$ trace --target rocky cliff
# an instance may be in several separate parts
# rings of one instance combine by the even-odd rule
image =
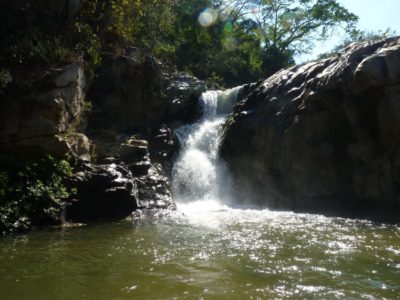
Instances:
[[[270,208],[374,218],[399,221],[400,193],[400,38],[392,38],[384,40],[350,45],[337,56],[283,70],[253,87],[245,99],[236,106],[225,127],[220,153],[227,162],[235,179],[234,189],[237,201],[241,203],[256,203]]]
[[[50,152],[53,156],[60,157],[71,151],[78,156],[90,154],[90,143],[84,135],[76,133],[76,128],[81,124],[85,103],[85,88],[86,82],[83,69],[77,65],[74,64],[57,69],[49,70],[43,77],[32,81],[29,94],[21,94],[13,89],[1,96],[0,125],[0,149],[2,153],[20,154],[24,156],[46,154]],[[90,159],[87,155],[85,159]]]
[[[45,71],[25,84],[27,88],[21,92],[11,87],[1,92],[0,115],[0,156],[9,156],[21,161],[25,159],[50,155],[59,159],[71,156],[75,162],[74,175],[66,181],[68,187],[76,190],[66,202],[62,204],[64,208],[62,218],[67,221],[78,222],[89,222],[105,220],[118,220],[128,216],[136,209],[170,209],[175,207],[171,194],[171,187],[169,173],[177,148],[171,128],[195,120],[202,114],[197,99],[206,86],[204,82],[186,74],[170,72],[158,61],[135,48],[129,48],[125,54],[115,58],[104,58],[104,62],[95,78],[89,82],[85,79],[84,69],[76,64]]]

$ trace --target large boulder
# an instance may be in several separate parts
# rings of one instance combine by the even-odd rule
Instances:
[[[127,167],[122,163],[114,159],[110,159],[98,165],[82,164],[77,170],[70,182],[71,187],[75,188],[77,192],[66,205],[65,212],[65,221],[72,222],[91,222],[120,220],[129,216],[132,212],[138,208],[137,186],[135,181]]]
[[[0,108],[0,148],[2,152],[21,153],[26,156],[30,153],[39,154],[50,154],[61,157],[70,151],[77,151],[79,155],[88,154],[90,148],[89,141],[82,135],[74,137],[74,130],[80,124],[85,104],[84,100],[85,76],[82,68],[77,65],[73,64],[49,71],[47,76],[32,83],[31,94],[27,95],[21,95],[16,91],[12,91],[1,99]]]
[[[193,76],[183,73],[174,73],[172,74],[164,73],[165,88],[165,93],[168,105],[166,117],[164,121],[175,128],[182,124],[192,123],[202,116],[202,107],[199,102],[199,98],[206,89],[206,83]]]
[[[147,141],[138,139],[134,135],[120,145],[118,156],[128,167],[135,178],[138,189],[138,203],[140,209],[174,209],[175,205],[171,195],[171,184],[169,180],[165,175],[165,168],[160,164],[151,162],[149,154],[148,143]],[[159,146],[159,150],[163,153],[163,147]]]
[[[138,188],[139,208],[142,209],[176,209],[176,205],[172,198],[171,189],[171,182],[167,177],[163,175],[163,170],[161,166],[155,163],[149,170],[147,174],[139,177],[136,180]]]
[[[400,221],[400,193],[400,38],[390,38],[381,41],[352,44],[337,56],[280,71],[251,89],[247,97],[236,106],[225,127],[220,152],[221,156],[228,164],[233,175],[236,201],[256,203],[270,208],[323,213],[338,215],[357,216]]]

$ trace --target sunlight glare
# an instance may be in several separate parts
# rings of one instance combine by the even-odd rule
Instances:
[[[208,27],[215,23],[218,17],[218,14],[216,10],[212,8],[208,8],[206,9],[199,14],[198,20],[199,24],[204,27]]]

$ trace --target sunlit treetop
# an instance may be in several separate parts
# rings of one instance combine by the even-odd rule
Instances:
[[[233,22],[241,22],[247,19],[255,23],[257,32],[265,47],[274,47],[281,50],[287,50],[295,53],[303,53],[310,50],[314,41],[326,39],[339,27],[351,32],[355,27],[358,17],[339,4],[334,0],[299,0],[295,1],[283,0],[225,0],[219,2],[219,9],[221,14],[227,16]]]

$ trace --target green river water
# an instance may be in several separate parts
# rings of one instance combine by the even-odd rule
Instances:
[[[178,211],[158,216],[138,216],[134,221],[32,232],[28,234],[0,238],[0,299],[400,299],[400,226],[376,224],[371,222],[313,215],[256,210],[234,209],[212,202],[199,202],[179,205]]]

